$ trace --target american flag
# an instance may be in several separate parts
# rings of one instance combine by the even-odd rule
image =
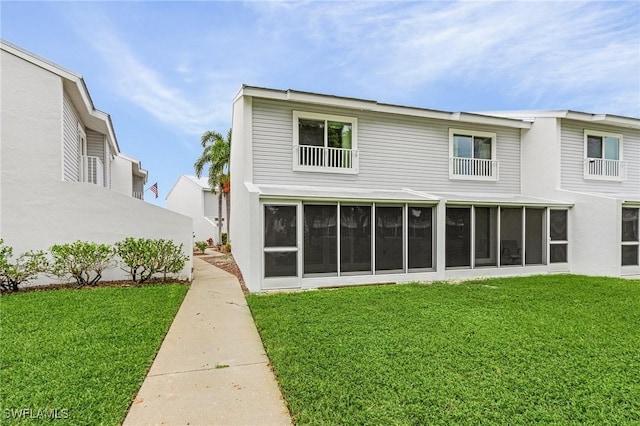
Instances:
[[[158,198],[158,187],[157,182],[153,184],[149,189],[155,194],[155,198]]]

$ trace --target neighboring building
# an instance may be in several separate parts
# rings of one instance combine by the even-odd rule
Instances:
[[[250,291],[284,288],[308,288],[366,283],[421,281],[561,272],[640,277],[638,229],[640,206],[640,119],[566,111],[486,114],[456,113],[384,104],[372,101],[293,91],[285,91],[244,86],[234,100],[231,172],[236,183],[232,189],[232,218],[233,252]]]
[[[56,243],[72,242],[79,239],[104,243],[113,243],[127,237],[166,238],[185,245],[185,254],[190,256],[192,251],[191,219],[142,201],[147,174],[138,161],[121,153],[109,115],[95,109],[82,77],[1,40],[1,120],[0,237],[18,253],[33,249],[46,249]],[[118,278],[123,275],[118,268],[105,278]],[[191,277],[191,266],[189,262],[183,271],[184,276]]]
[[[193,233],[194,241],[206,241],[210,238],[214,240],[214,243],[218,244],[218,218],[219,202],[217,193],[212,192],[206,177],[198,178],[195,176],[185,175],[181,175],[166,196],[167,208],[171,210],[190,217],[193,219]],[[222,205],[222,232],[227,234],[226,215],[226,197],[223,196]]]

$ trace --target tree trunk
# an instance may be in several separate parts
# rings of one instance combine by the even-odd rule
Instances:
[[[226,195],[226,213],[227,239],[227,243],[231,243],[230,228],[230,191],[227,191],[225,195]]]
[[[222,246],[222,203],[223,191],[222,184],[219,185],[218,202],[218,244]]]

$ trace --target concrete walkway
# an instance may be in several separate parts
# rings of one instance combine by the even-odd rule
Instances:
[[[123,424],[127,426],[142,425],[291,425],[291,420],[275,378],[268,364],[268,360],[239,284],[236,277],[194,256],[194,280],[175,318],[152,366]]]

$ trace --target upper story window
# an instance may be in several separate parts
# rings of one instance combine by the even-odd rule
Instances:
[[[618,134],[612,134],[596,131],[585,130],[584,135],[584,150],[585,154],[584,163],[584,179],[591,179],[622,181],[626,176],[626,164],[622,159],[622,135]]]
[[[312,171],[353,174],[358,173],[357,126],[357,118],[294,111],[293,115],[294,127],[293,156],[293,170],[300,171]]]
[[[496,134],[494,133],[450,129],[449,133],[450,155],[450,160],[449,175],[451,179],[494,180],[498,180],[498,162],[496,158]]]

